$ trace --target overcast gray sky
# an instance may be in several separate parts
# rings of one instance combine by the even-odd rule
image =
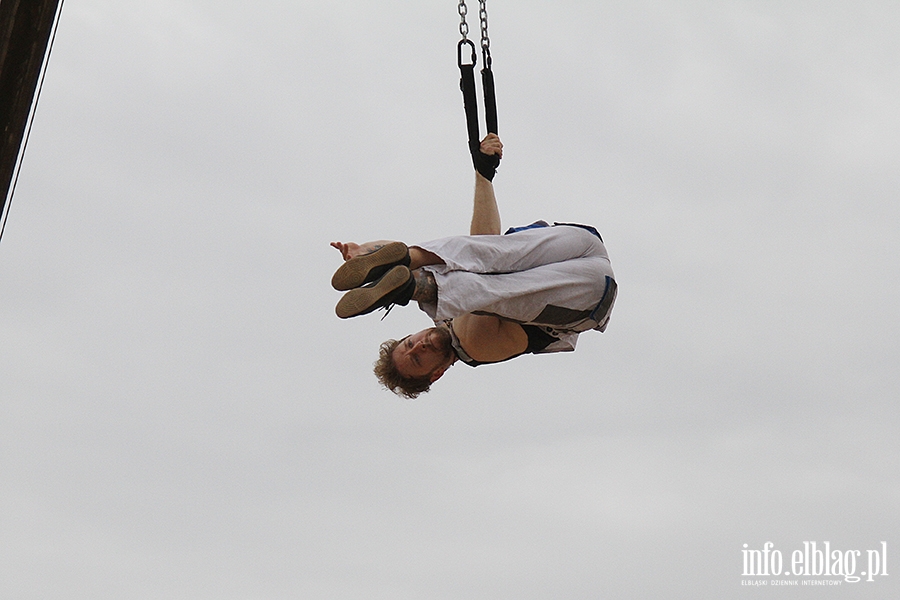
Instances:
[[[411,403],[380,390],[370,371],[377,344],[431,324],[414,306],[346,321],[335,318],[329,279],[340,260],[330,240],[400,239],[411,243],[467,232],[473,181],[456,70],[457,12],[454,2],[393,1],[67,0],[0,256],[0,597],[14,599],[406,599],[888,598],[900,596],[900,507],[898,245],[900,217],[900,3],[886,1],[490,1],[488,5],[504,157],[495,185],[505,227],[543,219],[592,223],[603,232],[620,285],[609,331],[583,335],[574,354],[522,358],[490,367],[454,366],[429,394]],[[742,551],[772,542],[789,568],[792,553],[809,541],[850,552],[887,549],[888,576],[825,588],[747,587],[742,569]]]

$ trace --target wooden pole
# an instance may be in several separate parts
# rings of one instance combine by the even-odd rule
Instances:
[[[0,0],[0,220],[4,214],[10,194],[17,163],[23,148],[30,115],[60,0]]]

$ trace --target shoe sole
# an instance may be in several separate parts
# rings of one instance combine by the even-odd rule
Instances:
[[[391,269],[373,286],[353,289],[345,293],[336,306],[335,311],[338,317],[344,319],[368,313],[377,308],[380,301],[393,292],[407,284],[411,275],[407,267],[400,265]]]
[[[370,279],[369,274],[373,269],[386,266],[404,261],[408,255],[408,247],[401,242],[392,242],[369,254],[353,258],[343,263],[335,273],[332,279],[332,285],[335,290],[344,291],[360,287]]]

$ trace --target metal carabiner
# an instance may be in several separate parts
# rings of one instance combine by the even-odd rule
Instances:
[[[477,62],[476,46],[471,40],[463,39],[458,43],[458,66],[461,68],[467,66],[474,66]],[[467,44],[471,50],[471,63],[467,64],[464,62],[463,53],[463,48]]]

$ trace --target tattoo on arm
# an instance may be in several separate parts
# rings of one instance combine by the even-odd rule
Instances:
[[[412,272],[416,283],[416,288],[411,299],[428,304],[437,304],[438,290],[433,274],[422,269],[417,269]]]

